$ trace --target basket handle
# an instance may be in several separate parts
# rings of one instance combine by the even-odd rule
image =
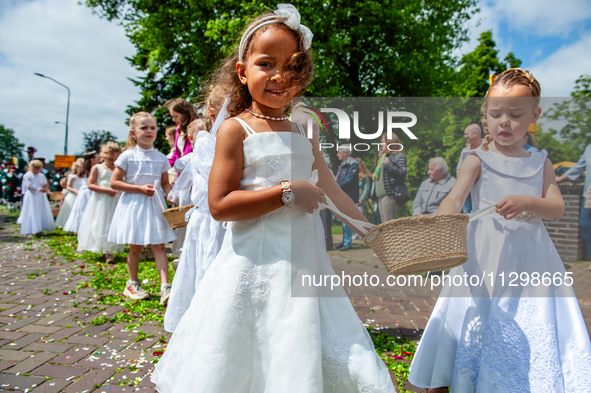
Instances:
[[[341,212],[336,206],[330,199],[326,194],[325,196],[326,204],[319,204],[319,206],[323,208],[327,208],[333,213],[343,219],[347,221],[361,233],[365,236],[375,225],[368,222],[363,221],[352,218]],[[316,185],[318,178],[318,169],[313,170],[311,178],[307,181],[311,183],[311,184]]]
[[[481,201],[489,205],[475,212],[470,215],[469,222],[472,222],[489,215],[493,213],[496,209],[496,203],[490,202],[489,200],[483,199]]]

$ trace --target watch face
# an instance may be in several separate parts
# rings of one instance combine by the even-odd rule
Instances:
[[[291,204],[293,203],[295,199],[295,194],[294,196],[293,192],[285,192],[282,196],[282,202],[287,205]]]

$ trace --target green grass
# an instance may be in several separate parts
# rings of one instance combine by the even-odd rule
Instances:
[[[77,289],[92,288],[96,290],[91,301],[85,301],[89,305],[94,303],[98,305],[125,307],[122,311],[110,316],[98,315],[90,324],[99,325],[109,322],[114,323],[131,323],[127,327],[128,331],[135,328],[144,322],[149,321],[163,322],[163,318],[166,307],[159,305],[160,279],[153,260],[140,261],[139,268],[139,280],[147,279],[148,283],[143,285],[144,289],[153,295],[148,299],[139,301],[126,298],[122,294],[128,278],[126,262],[128,248],[124,253],[115,255],[116,264],[108,265],[103,262],[102,255],[89,252],[79,254],[75,251],[77,247],[77,237],[69,236],[63,231],[55,231],[52,236],[47,238],[47,244],[56,256],[79,263],[73,268],[72,274],[88,276],[88,280],[79,284]],[[172,266],[169,266],[169,280],[172,280],[174,273]],[[78,302],[74,302],[73,307],[78,306]]]
[[[385,333],[376,330],[372,327],[368,327],[368,332],[372,339],[375,348],[380,357],[385,361],[387,368],[391,370],[395,376],[398,392],[403,393],[411,392],[404,388],[404,383],[408,378],[410,363],[403,360],[412,361],[416,348],[415,344],[405,338],[395,338]]]

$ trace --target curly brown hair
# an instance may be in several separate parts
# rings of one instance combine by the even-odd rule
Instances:
[[[503,86],[507,88],[518,85],[527,86],[530,90],[536,107],[539,105],[541,93],[541,87],[539,83],[530,72],[519,68],[512,68],[505,71],[500,75],[494,78],[485,96],[485,100],[481,108],[481,112],[482,116],[481,120],[485,134],[485,142],[482,147],[483,152],[488,150],[488,146],[493,140],[489,133],[487,121],[487,102],[486,98],[489,96],[489,92],[495,87],[499,86]]]
[[[298,30],[294,30],[282,22],[284,18],[277,18],[277,23],[268,24],[258,28],[246,42],[244,46],[245,60],[248,59],[252,46],[252,42],[263,33],[270,29],[282,29],[293,34],[297,44],[296,51],[285,68],[284,76],[289,82],[289,89],[297,89],[300,94],[304,92],[310,84],[313,76],[314,67],[310,51],[304,47],[304,35]],[[207,92],[229,97],[227,112],[231,116],[236,116],[252,105],[252,98],[247,85],[242,84],[236,71],[236,65],[239,60],[238,44],[232,54],[222,61],[221,65],[215,72],[208,85]],[[270,12],[258,17],[251,22],[244,31],[248,30],[261,22],[261,19],[276,15]]]

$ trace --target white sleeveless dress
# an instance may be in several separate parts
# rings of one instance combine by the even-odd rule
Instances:
[[[70,214],[76,199],[76,194],[68,191],[67,191],[55,222],[56,227],[62,228],[65,224]],[[79,190],[81,183],[79,178],[74,174],[68,174],[68,181],[73,178],[72,186],[75,190]]]
[[[468,234],[468,262],[449,271],[450,276],[484,276],[486,285],[469,288],[462,286],[444,287],[429,320],[410,368],[409,382],[422,388],[448,386],[455,392],[499,393],[504,392],[591,392],[591,344],[577,299],[571,286],[522,285],[520,280],[512,282],[519,285],[510,287],[511,274],[527,273],[531,280],[534,273],[565,277],[565,268],[550,237],[540,219],[531,216],[523,220],[506,220],[496,213],[470,223]],[[482,162],[480,178],[471,189],[473,205],[478,210],[509,195],[542,196],[544,171],[547,152],[532,152],[529,158],[508,157],[495,152],[478,150],[469,153],[478,155]],[[495,278],[495,286],[490,285],[490,272]],[[500,274],[504,274],[504,287],[501,280]]]
[[[164,318],[164,328],[170,332],[174,332],[175,328],[189,306],[194,295],[205,273],[219,252],[221,247],[225,232],[221,222],[214,220],[209,211],[208,200],[208,181],[215,151],[215,138],[206,131],[202,131],[197,134],[194,145],[194,150],[185,157],[190,157],[189,163],[183,171],[190,171],[192,175],[192,183],[190,196],[194,209],[190,214],[189,222],[186,228],[186,235],[182,248],[179,264],[172,283],[171,293]]]
[[[160,393],[184,392],[239,393],[349,393],[368,392],[394,393],[394,388],[388,371],[375,350],[370,337],[342,288],[338,289],[339,297],[295,296],[292,287],[292,275],[312,267],[327,274],[334,273],[328,256],[315,235],[313,216],[296,207],[283,207],[265,215],[244,221],[229,222],[220,252],[205,274],[188,309],[174,331],[166,351],[154,370],[152,380]],[[249,135],[243,142],[244,165],[239,189],[258,190],[278,185],[283,180],[310,180],[314,158],[311,144],[304,135],[288,132],[271,132],[255,133],[243,123]]]
[[[80,186],[71,211],[65,224],[63,230],[67,232],[77,233],[84,213],[84,211],[92,193],[92,191],[88,188],[87,184],[88,178],[84,177],[80,179]]]
[[[41,172],[36,175],[29,171],[24,174],[22,181],[22,189],[25,190],[23,197],[22,208],[17,223],[21,225],[20,234],[35,234],[42,231],[53,231],[55,228],[50,205],[46,193],[41,192],[40,189],[47,184],[47,179]]]
[[[119,196],[118,194],[112,198],[109,194],[93,192],[85,209],[78,233],[78,252],[89,251],[97,253],[116,253],[124,251],[124,245],[118,245],[107,240],[111,224]],[[110,181],[113,171],[105,168],[99,164],[98,171],[97,185],[106,188],[110,188]]]

